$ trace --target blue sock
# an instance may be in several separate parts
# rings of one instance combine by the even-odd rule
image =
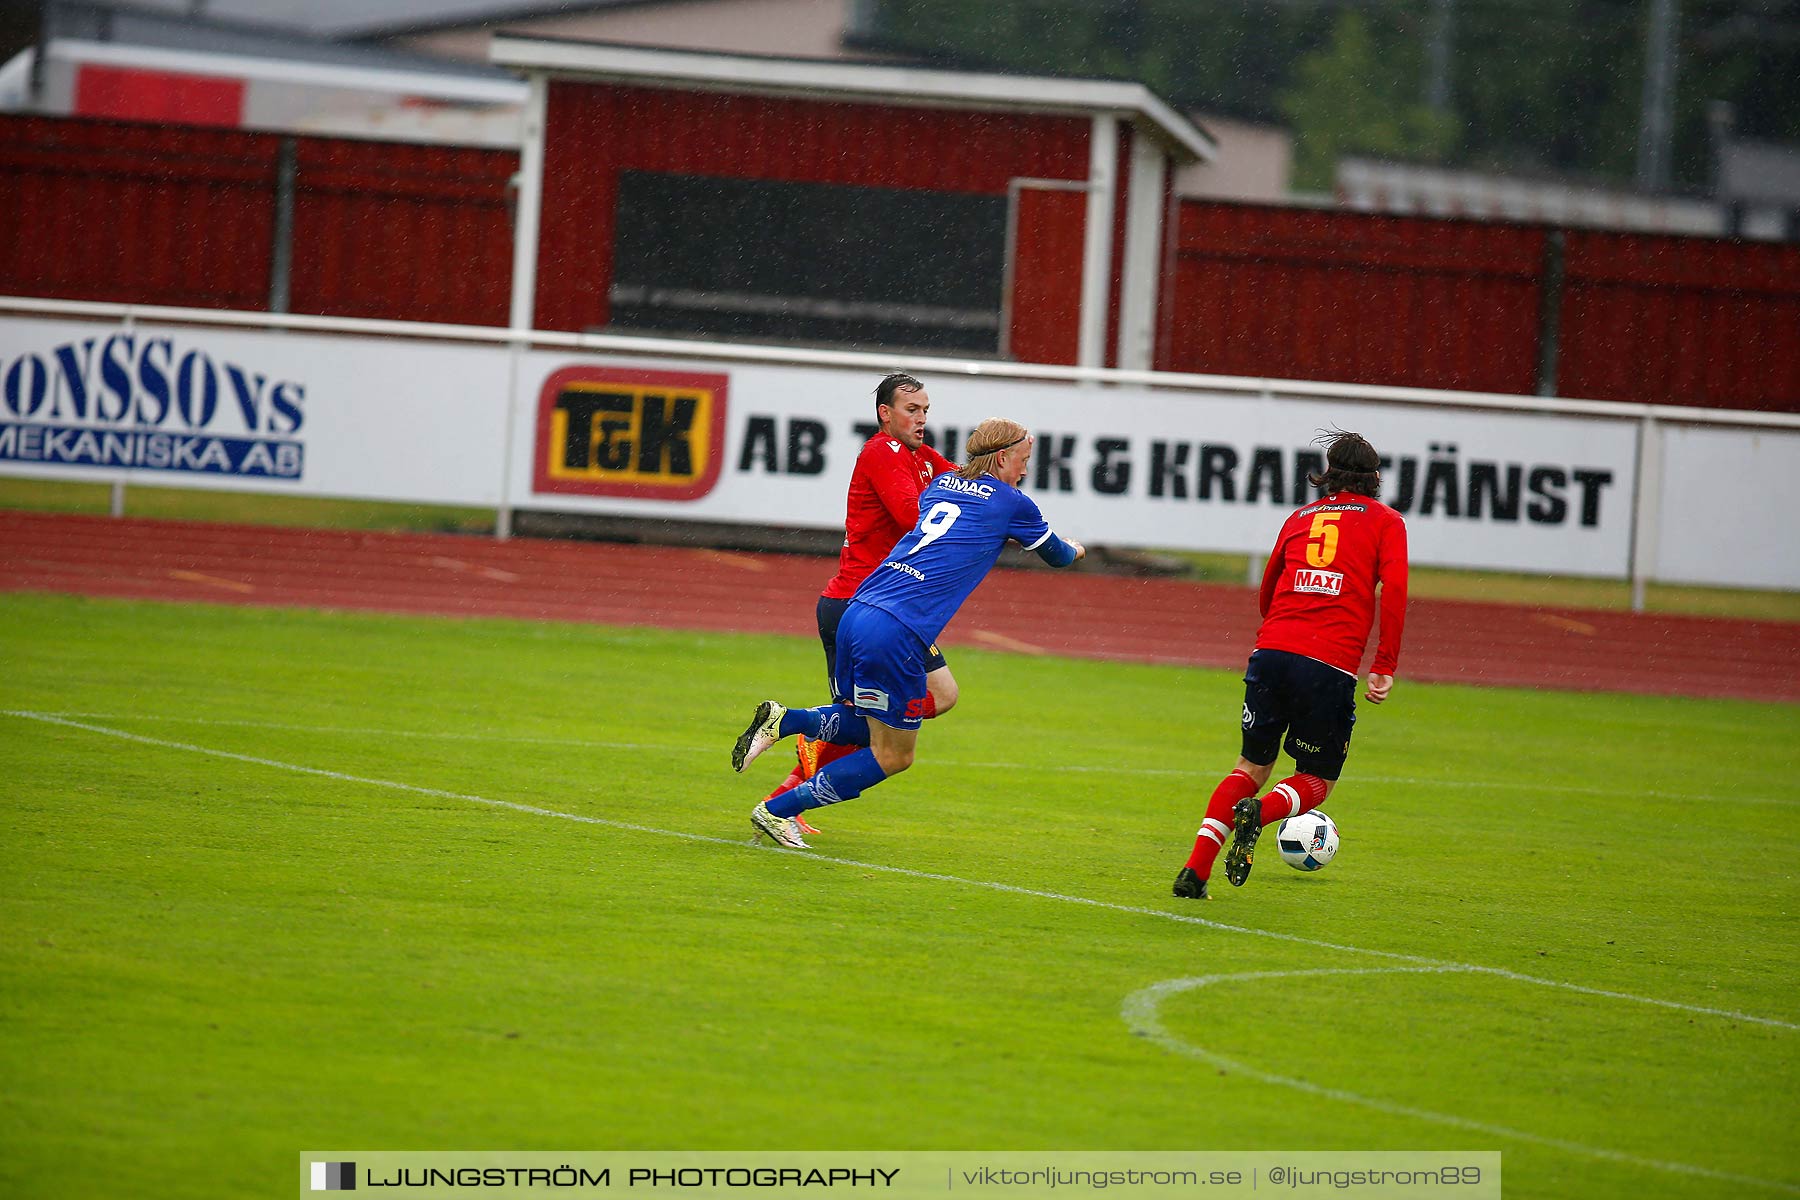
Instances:
[[[817,740],[821,719],[820,711],[816,709],[789,708],[782,717],[779,726],[779,734],[784,738],[798,734]]]
[[[781,720],[779,731],[782,737],[801,734],[809,738],[844,745],[868,746],[870,741],[867,718],[850,706],[835,703],[812,709],[789,709]]]
[[[826,765],[813,778],[766,802],[768,811],[777,816],[790,818],[800,812],[854,798],[887,777],[870,748],[865,748]]]

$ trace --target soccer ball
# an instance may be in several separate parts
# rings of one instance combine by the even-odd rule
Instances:
[[[1317,810],[1281,821],[1276,834],[1279,855],[1288,865],[1302,871],[1317,871],[1330,863],[1338,850],[1340,841],[1338,829],[1327,814]]]

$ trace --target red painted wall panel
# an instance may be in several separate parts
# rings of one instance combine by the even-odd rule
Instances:
[[[1175,171],[1172,164],[1165,173],[1161,241],[1158,254],[1158,270],[1156,324],[1151,350],[1151,368],[1156,369],[1173,355],[1177,291],[1176,287],[1180,221],[1180,201],[1175,192]]]
[[[509,317],[512,241],[509,187],[518,156],[507,151],[305,138],[298,145],[290,308],[294,312],[505,326]]]
[[[241,79],[223,78],[83,63],[77,70],[74,101],[76,116],[146,120],[192,125],[234,128],[241,124],[246,83]]]
[[[1117,182],[1110,253],[1111,275],[1108,291],[1108,309],[1105,339],[1104,366],[1119,367],[1119,338],[1122,321],[1124,262],[1130,195],[1132,146],[1135,133],[1127,123],[1120,121],[1113,176]]]
[[[1078,118],[991,114],[693,92],[557,81],[550,85],[535,323],[544,328],[578,330],[607,324],[619,171],[634,170],[1003,195],[1012,177],[1086,178],[1088,121]]]
[[[1688,238],[1570,232],[1567,243],[1559,390],[1568,395],[1610,400],[1796,412],[1800,409],[1800,247]]]
[[[0,115],[0,291],[33,296],[235,309],[261,309],[268,297],[277,139],[269,135],[136,124]]]
[[[1518,226],[1182,201],[1171,216],[1156,364],[1162,369],[1528,393],[1535,390],[1545,231]],[[558,84],[553,87],[538,295],[540,327],[579,328],[605,323],[618,171],[634,169],[1001,194],[1014,176],[1078,180],[1087,172],[1085,119],[1012,117]],[[268,303],[278,137],[263,134],[119,122],[0,115],[0,291],[23,295],[256,310]],[[1563,396],[1800,412],[1800,247],[1570,231],[1566,247],[1558,389]],[[299,138],[291,308],[303,312],[504,325],[510,288],[509,152]],[[1026,362],[1075,360],[1084,208],[1081,193],[1024,192],[1013,277],[1011,353]]]
[[[1158,366],[1171,370],[1529,394],[1534,389],[1543,233],[1537,229],[1183,200],[1180,206],[1167,342]]]
[[[249,310],[266,309],[271,289],[279,135],[140,123],[0,115],[0,292],[48,297]],[[289,307],[295,312],[500,325],[507,321],[510,296],[511,226],[508,184],[518,162],[514,152],[295,137],[297,172]]]
[[[1086,197],[1084,192],[1022,188],[1019,193],[1010,309],[1011,323],[1007,348],[1009,358],[1023,362],[1074,365],[1078,356],[1081,276],[1083,260]]]

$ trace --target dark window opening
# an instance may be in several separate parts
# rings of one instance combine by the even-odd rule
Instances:
[[[611,304],[614,331],[711,335],[732,340],[819,343],[992,355],[999,351],[1006,200],[1002,197],[854,186],[731,179],[630,171],[621,174]]]

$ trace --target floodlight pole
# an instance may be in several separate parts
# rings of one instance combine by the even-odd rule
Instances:
[[[1645,47],[1645,70],[1642,94],[1637,166],[1637,184],[1644,190],[1665,190],[1670,184],[1670,144],[1672,132],[1672,110],[1676,70],[1675,41],[1679,23],[1678,0],[1652,0]]]
[[[1425,104],[1435,112],[1446,113],[1450,107],[1451,82],[1450,77],[1452,56],[1455,0],[1432,0],[1432,19],[1427,47],[1428,72],[1424,96]]]

